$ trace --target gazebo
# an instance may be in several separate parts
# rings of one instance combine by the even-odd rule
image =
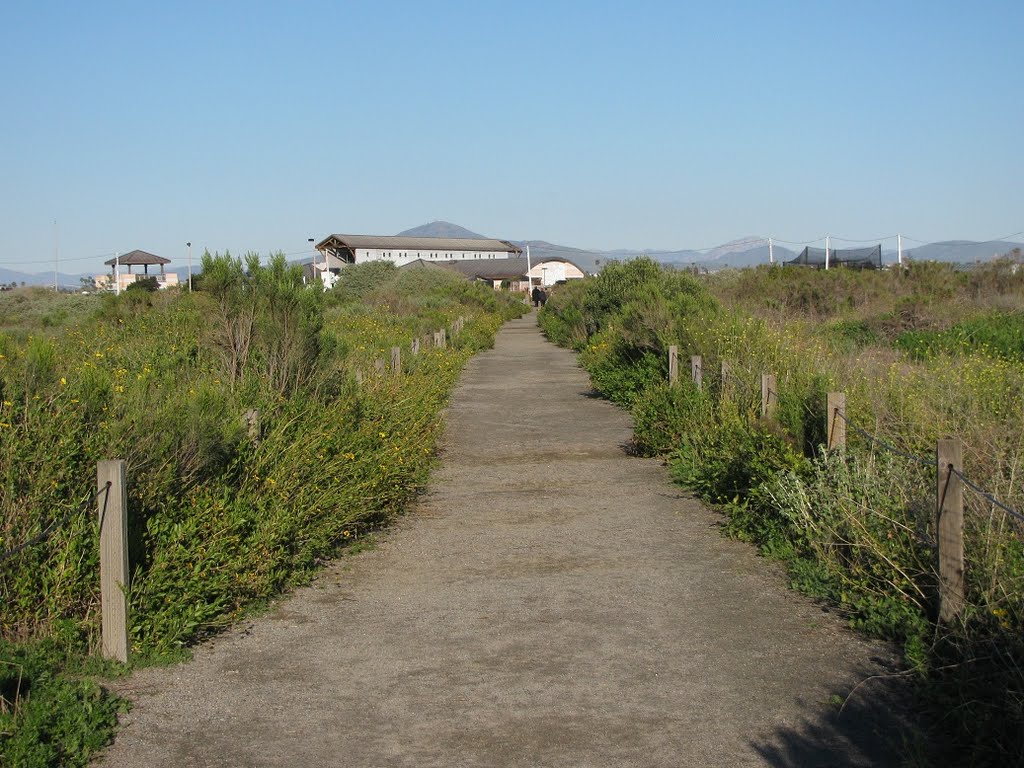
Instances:
[[[156,279],[159,288],[165,288],[169,285],[178,285],[177,273],[165,273],[164,266],[170,263],[169,259],[140,250],[135,250],[106,261],[105,264],[112,268],[111,282],[117,280],[118,288],[123,289],[140,279],[152,277]],[[151,276],[147,270],[151,265],[159,266],[159,273]],[[143,266],[143,273],[134,273],[131,269],[135,266]],[[120,267],[127,267],[127,273],[120,273]]]

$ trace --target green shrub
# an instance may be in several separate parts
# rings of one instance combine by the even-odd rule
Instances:
[[[131,565],[131,640],[134,654],[141,659],[175,657],[182,648],[219,629],[252,606],[305,579],[319,564],[392,519],[425,484],[441,425],[441,410],[462,366],[472,353],[490,345],[500,323],[525,311],[514,298],[451,274],[397,277],[366,292],[363,302],[339,302],[301,284],[301,271],[276,255],[267,262],[207,254],[196,294],[135,291],[93,300],[94,317],[79,312],[79,324],[52,335],[37,333],[45,314],[0,335],[0,552],[54,528],[46,540],[19,552],[0,568],[0,639],[22,642],[20,654],[40,653],[38,681],[18,695],[18,714],[1,721],[3,763],[74,764],[110,736],[107,724],[113,704],[94,684],[64,674],[67,663],[42,650],[67,626],[81,639],[77,655],[96,645],[98,633],[97,541],[94,503],[88,499],[98,460],[117,457],[127,462]],[[466,325],[445,350],[426,348],[416,357],[408,353],[413,336],[451,324],[461,316]],[[376,376],[374,360],[388,358],[392,346],[403,348],[403,376]],[[259,408],[261,428],[250,436],[242,415]],[[365,374],[362,387],[355,386],[355,371]],[[73,736],[72,726],[95,735]]]

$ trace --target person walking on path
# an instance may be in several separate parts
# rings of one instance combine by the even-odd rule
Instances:
[[[533,303],[534,307],[541,307],[541,297],[543,292],[539,286],[535,286],[531,292],[531,296]]]

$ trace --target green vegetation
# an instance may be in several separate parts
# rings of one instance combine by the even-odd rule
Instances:
[[[399,272],[371,265],[348,269],[337,290],[327,294],[303,286],[301,271],[277,255],[267,262],[206,254],[196,293],[126,291],[119,297],[63,297],[40,291],[11,291],[0,297],[0,553],[14,548],[70,515],[45,542],[27,548],[2,564],[0,579],[0,764],[81,765],[109,738],[119,704],[92,682],[89,665],[98,643],[98,560],[95,504],[76,509],[95,484],[96,461],[116,457],[127,461],[131,546],[130,637],[135,659],[144,663],[179,657],[185,647],[229,624],[244,611],[309,578],[320,563],[359,543],[402,510],[426,482],[441,426],[441,410],[465,360],[490,344],[501,322],[524,311],[521,302],[440,270]],[[467,323],[446,349],[426,348],[411,356],[410,340],[451,324],[461,315]],[[403,348],[401,376],[378,369],[394,345]],[[251,434],[242,417],[251,409],[260,411],[260,433]]]
[[[549,338],[577,350],[596,387],[610,399],[632,409],[636,450],[665,457],[676,479],[726,514],[726,531],[786,563],[794,586],[839,607],[854,627],[901,643],[930,721],[926,742],[946,764],[1020,764],[1024,757],[1024,528],[975,493],[966,494],[967,608],[953,626],[935,622],[934,469],[887,450],[851,429],[845,452],[825,454],[825,393],[844,390],[850,420],[905,453],[933,457],[936,439],[954,433],[965,441],[965,471],[973,480],[1018,510],[1024,506],[1018,471],[1024,457],[1020,426],[1024,403],[1024,371],[1017,334],[1024,308],[1024,275],[1008,260],[961,274],[943,265],[913,264],[903,271],[867,272],[763,268],[695,278],[641,260],[608,266],[599,276],[555,292],[540,317]],[[775,373],[779,408],[769,417],[760,416],[760,373]],[[677,385],[667,385],[667,350],[678,344],[683,374]],[[686,374],[689,355],[701,355],[704,386],[699,391]]]

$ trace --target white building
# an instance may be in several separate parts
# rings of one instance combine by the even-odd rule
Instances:
[[[521,249],[507,241],[491,239],[459,239],[423,237],[383,236],[332,234],[314,246],[323,258],[313,265],[315,273],[319,275],[327,287],[332,286],[336,275],[347,265],[376,261],[390,261],[399,267],[418,260],[435,263],[487,259],[505,259],[522,255]]]
[[[569,260],[557,257],[542,257],[531,264],[529,275],[531,285],[551,286],[564,281],[575,279],[583,279],[585,275],[581,268]]]

